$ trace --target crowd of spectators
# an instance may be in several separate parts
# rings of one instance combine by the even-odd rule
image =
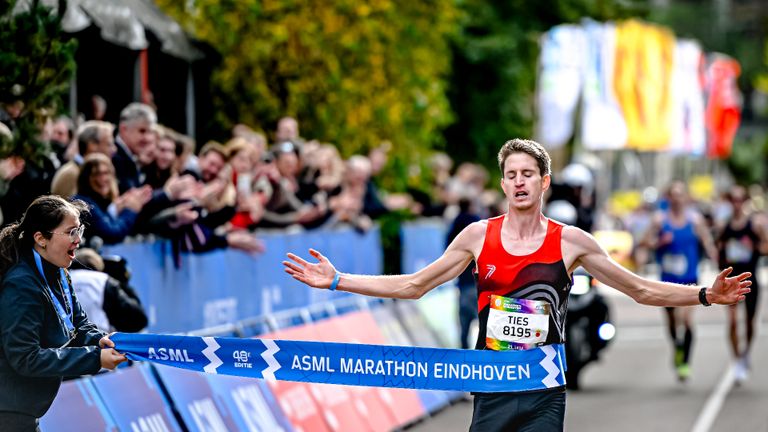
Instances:
[[[51,153],[43,163],[31,163],[15,156],[0,160],[0,207],[3,225],[18,219],[22,210],[37,196],[49,193],[85,201],[92,210],[87,218],[84,245],[95,249],[137,238],[159,237],[171,240],[174,252],[202,252],[224,247],[236,248],[251,253],[259,253],[264,247],[258,238],[258,231],[264,229],[314,229],[348,225],[362,231],[373,226],[375,220],[393,210],[404,210],[418,216],[442,216],[449,222],[458,212],[459,199],[472,199],[484,217],[500,213],[497,205],[501,198],[500,194],[486,192],[489,173],[478,164],[464,163],[453,169],[453,161],[445,154],[437,154],[431,162],[433,190],[406,194],[387,193],[378,189],[376,178],[387,163],[391,144],[384,143],[371,149],[367,155],[353,155],[345,160],[335,145],[302,138],[296,118],[284,117],[278,121],[271,140],[263,133],[241,124],[233,128],[231,135],[224,143],[211,141],[199,146],[191,138],[159,124],[153,107],[140,103],[132,103],[122,109],[117,126],[98,118],[76,121],[64,116],[47,120],[40,139],[50,144]],[[9,112],[5,124],[7,132],[13,130],[13,115]]]

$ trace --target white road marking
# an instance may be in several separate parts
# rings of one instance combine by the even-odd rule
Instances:
[[[733,368],[730,363],[717,386],[706,402],[693,427],[691,432],[709,432],[721,409],[724,402],[734,383],[734,375]]]

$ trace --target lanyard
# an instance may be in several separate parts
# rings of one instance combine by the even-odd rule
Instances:
[[[68,314],[50,288],[43,270],[42,261],[40,256],[34,249],[33,252],[37,268],[44,280],[48,293],[51,298],[58,315],[70,335],[74,334],[74,326],[72,322],[74,310],[70,288],[63,269],[59,269],[61,282],[65,298],[70,306],[70,314]]]

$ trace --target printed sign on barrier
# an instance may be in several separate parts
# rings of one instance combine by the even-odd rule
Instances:
[[[105,247],[103,253],[124,256],[132,274],[131,285],[135,287],[148,313],[150,319],[149,332],[184,332],[232,322],[241,319],[265,315],[275,312],[338,298],[350,294],[312,289],[275,269],[289,251],[305,254],[308,248],[313,247],[322,250],[330,259],[349,271],[367,274],[381,274],[383,263],[378,227],[361,234],[348,227],[331,230],[313,230],[299,234],[275,233],[261,233],[260,238],[265,244],[265,251],[256,256],[232,249],[221,249],[203,254],[183,253],[178,264],[172,254],[169,242],[129,243]]]
[[[382,432],[393,430],[402,425],[398,420],[395,411],[397,409],[394,396],[396,392],[391,389],[378,389],[371,387],[348,386],[344,388],[351,394],[355,410],[368,425],[371,431]],[[346,315],[318,321],[311,326],[314,340],[325,342],[345,342],[360,343],[361,341],[350,336],[347,326],[357,324],[352,322],[345,322]],[[376,329],[364,328],[360,331],[366,333]],[[400,403],[407,403],[406,400]],[[405,389],[406,393],[410,391]]]
[[[353,312],[337,318],[336,326],[346,337],[359,343],[376,344],[389,344],[393,342],[387,340],[369,311]],[[425,415],[430,407],[425,407],[419,397],[420,391],[405,389],[389,389],[379,388],[378,392],[384,401],[392,407],[392,411],[400,426],[407,424]],[[438,392],[429,392],[438,394]]]
[[[235,430],[233,418],[226,409],[222,409],[216,399],[204,375],[190,371],[156,364],[155,369],[177,411],[181,416],[188,430],[192,432],[224,432]]]
[[[54,402],[48,412],[40,419],[40,426],[43,431],[50,432],[117,432],[117,427],[101,401],[89,378],[64,382],[61,387]]]
[[[172,431],[181,432],[181,428],[176,421],[155,379],[152,375],[149,365],[139,364],[126,368],[121,368],[113,372],[93,377],[92,381],[107,410],[111,413],[119,431]]]
[[[387,341],[391,344],[398,345],[414,345],[414,344],[399,321],[392,312],[394,305],[391,301],[390,303],[373,308],[370,313]],[[448,393],[439,391],[422,390],[417,392],[426,412],[434,412],[445,406],[450,402]]]
[[[362,431],[368,429],[366,422],[355,409],[350,392],[347,387],[330,384],[307,384],[306,388],[313,398],[318,407],[322,410],[323,416],[330,430],[339,430]],[[316,336],[312,324],[308,324],[280,330],[271,335],[263,335],[264,338],[277,338],[291,340],[314,340]],[[270,386],[274,391],[276,386],[274,382],[269,382]],[[276,397],[281,398],[275,391]]]
[[[292,432],[293,428],[283,412],[274,396],[267,386],[266,381],[233,376],[205,374],[205,376],[218,400],[223,401],[239,427],[235,430],[256,431]]]

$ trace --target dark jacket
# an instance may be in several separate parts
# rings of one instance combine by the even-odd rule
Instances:
[[[35,265],[30,251],[4,275],[0,287],[0,390],[0,410],[42,417],[52,404],[64,377],[94,374],[100,370],[100,349],[97,342],[105,335],[88,321],[74,293],[72,297],[74,310],[73,323],[78,335],[66,348],[60,348],[69,341],[66,329],[60,324],[53,303],[49,298],[43,280]],[[43,261],[47,279],[51,284],[51,288],[63,306],[64,302],[61,292],[58,268]]]
[[[141,186],[143,182],[141,171],[138,164],[122,140],[119,135],[116,135],[115,142],[117,149],[112,158],[112,162],[115,169],[115,173],[118,181],[118,187],[121,194],[130,189]]]
[[[89,243],[89,247],[94,245],[89,242],[95,237],[99,237],[103,242],[103,244],[115,244],[121,242],[132,233],[137,219],[137,213],[128,208],[124,209],[116,216],[111,214],[108,209],[112,201],[98,197],[80,194],[76,194],[73,198],[83,200],[89,207],[90,213],[85,217],[86,225],[85,236]]]

